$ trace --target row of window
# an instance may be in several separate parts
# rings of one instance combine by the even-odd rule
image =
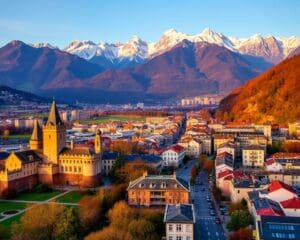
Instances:
[[[76,164],[74,163],[78,164],[82,164],[82,163],[86,164],[90,164],[92,162],[90,161],[75,160],[60,160],[60,163],[65,163]]]
[[[81,172],[82,170],[80,166],[61,166],[61,172],[73,172],[78,173],[76,172]]]
[[[173,232],[174,231],[179,232],[183,232],[183,226],[180,224],[168,224],[168,228],[169,232]],[[186,227],[186,232],[191,232],[191,226],[189,225],[185,225]]]
[[[190,236],[186,236],[185,239],[184,238],[183,236],[175,236],[177,237],[173,236],[169,236],[168,240],[186,240],[191,240],[191,237]]]

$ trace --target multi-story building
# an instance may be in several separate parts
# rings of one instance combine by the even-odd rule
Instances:
[[[264,146],[256,145],[249,145],[242,148],[242,156],[243,166],[246,167],[263,167],[264,165],[265,152],[265,148]]]
[[[90,187],[94,187],[100,183],[101,176],[101,134],[99,130],[94,139],[94,147],[86,146],[75,146],[73,140],[68,147],[66,141],[66,128],[59,115],[55,101],[53,101],[47,122],[41,129],[36,119],[32,135],[29,142],[30,151],[22,151],[10,154],[7,159],[2,160],[0,175],[0,193],[7,188],[13,188],[17,191],[28,189],[38,182],[49,184],[63,184],[78,185]]]
[[[179,167],[182,163],[185,156],[185,153],[184,148],[179,145],[173,145],[162,152],[163,167],[175,167],[175,168]]]
[[[195,219],[194,208],[192,204],[180,204],[174,205],[168,204],[165,209],[164,220],[166,227],[166,240],[193,240],[194,238],[194,229]]]
[[[189,196],[190,188],[189,184],[182,179],[177,177],[175,172],[173,175],[148,175],[146,171],[141,177],[135,180],[130,182],[127,189],[128,193],[128,204],[134,206],[144,206],[148,207],[155,206],[164,206],[167,204],[177,204],[181,203],[188,204],[189,202]]]
[[[294,123],[289,123],[288,126],[288,130],[290,135],[294,135],[298,137],[300,136],[300,122],[296,122]]]
[[[187,156],[192,157],[199,157],[201,155],[202,151],[202,142],[194,139],[182,139],[178,144],[183,147]]]

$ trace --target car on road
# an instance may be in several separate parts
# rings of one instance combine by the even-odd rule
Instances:
[[[213,204],[211,202],[209,205],[209,209],[213,210],[214,208]]]
[[[207,195],[206,199],[209,203],[211,200],[212,199],[208,196]]]
[[[216,214],[214,210],[210,210],[210,214],[211,216],[215,216]]]
[[[217,224],[221,224],[221,219],[218,217],[215,218],[215,223]]]

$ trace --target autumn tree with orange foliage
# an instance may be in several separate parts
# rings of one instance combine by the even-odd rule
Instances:
[[[127,183],[143,175],[143,173],[147,171],[147,172],[151,174],[155,174],[156,172],[157,171],[143,161],[142,159],[136,159],[136,160],[130,163],[127,163],[122,166],[121,167],[121,168],[116,171],[116,175],[118,179],[118,182]]]
[[[163,225],[163,215],[156,215],[159,217],[154,216],[155,210],[151,213],[149,211],[141,209],[133,209],[128,206],[125,201],[121,201],[116,203],[112,209],[108,213],[108,217],[110,222],[109,226],[108,226],[101,230],[93,233],[86,237],[85,240],[150,240],[161,239],[161,236],[158,236],[159,229],[157,227],[159,224],[155,224],[155,222],[159,221],[161,226]],[[151,214],[151,217],[148,215]]]
[[[230,236],[230,240],[251,240],[253,239],[252,235],[252,231],[253,232],[251,228],[242,228],[236,231],[232,234]]]
[[[101,206],[98,198],[94,196],[84,196],[80,201],[78,207],[78,211],[81,224],[86,230],[94,228],[97,224],[101,216],[102,211]]]

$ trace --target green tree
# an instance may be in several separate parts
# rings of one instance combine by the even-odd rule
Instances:
[[[58,220],[57,218],[57,223],[55,228],[54,231],[55,239],[58,240],[74,240],[78,239],[78,235],[80,226],[79,221],[78,215],[76,213],[73,208],[66,208],[62,216]]]
[[[236,231],[241,228],[244,228],[252,224],[252,217],[248,210],[236,210],[231,214],[230,218],[230,222],[227,224],[227,228],[231,231]]]
[[[151,222],[144,219],[137,219],[139,220],[135,220],[131,221],[128,227],[128,231],[130,236],[132,240],[155,240],[159,238],[155,231],[155,227],[154,226]]]

